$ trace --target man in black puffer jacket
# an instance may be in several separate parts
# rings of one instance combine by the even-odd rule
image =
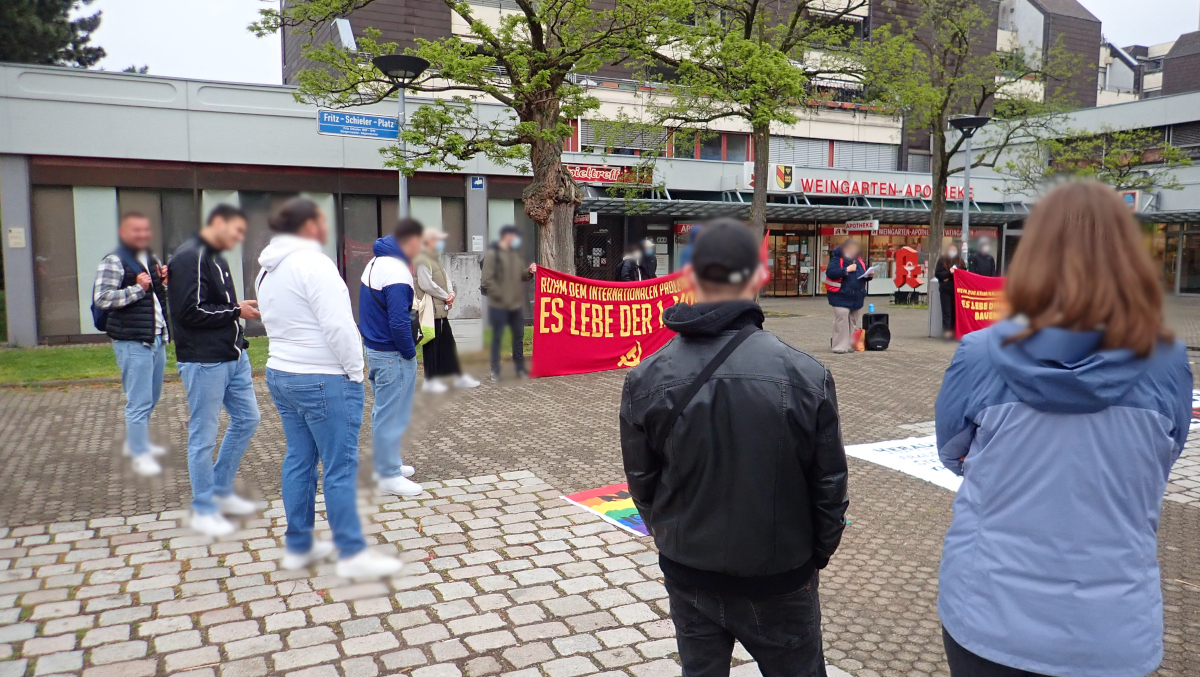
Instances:
[[[633,501],[655,540],[668,591],[684,676],[697,677],[728,675],[735,638],[752,654],[764,677],[825,675],[821,638],[817,570],[825,567],[840,542],[847,505],[847,470],[833,381],[828,370],[813,357],[794,349],[761,328],[765,315],[753,300],[759,284],[760,263],[756,240],[741,223],[725,221],[706,225],[694,246],[692,275],[697,304],[672,306],[664,315],[666,325],[680,335],[627,374],[621,402],[620,425],[624,465]],[[688,401],[689,387],[731,340],[742,340]]]
[[[126,432],[125,455],[132,456],[134,472],[148,476],[161,474],[161,467],[153,457],[165,454],[165,448],[149,442],[148,421],[161,393],[166,360],[165,346],[168,341],[166,282],[167,270],[149,249],[152,239],[151,223],[144,214],[129,212],[121,217],[118,227],[119,244],[115,251],[105,256],[98,268],[93,289],[92,305],[96,323],[111,339],[122,377],[122,383],[127,402],[125,409]]]

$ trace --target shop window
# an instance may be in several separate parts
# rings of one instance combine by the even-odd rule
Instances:
[[[35,273],[35,292],[39,337],[76,335],[80,333],[80,306],[75,234],[73,190],[69,187],[33,187],[32,192],[32,238]]]
[[[161,195],[162,241],[164,261],[168,261],[173,254],[181,245],[198,231],[200,224],[200,217],[193,192],[189,190],[162,190]]]
[[[442,229],[447,235],[445,249],[446,253],[460,253],[466,251],[465,213],[465,200],[461,198],[447,198],[442,199]]]
[[[379,200],[374,196],[347,195],[342,200],[343,256],[346,282],[355,316],[358,317],[358,306],[361,278],[367,264],[374,254],[372,248],[375,240],[380,236],[379,221]]]
[[[696,159],[696,148],[698,131],[690,129],[681,129],[675,131],[673,135],[673,156],[679,158],[685,158]]]

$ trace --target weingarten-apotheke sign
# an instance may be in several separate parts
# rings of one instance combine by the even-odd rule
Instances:
[[[580,183],[599,183],[603,184],[620,183],[627,183],[648,184],[653,182],[653,169],[648,167],[619,166],[580,164],[565,164],[567,169],[574,180]]]

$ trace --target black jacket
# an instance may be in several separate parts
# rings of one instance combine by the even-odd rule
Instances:
[[[150,265],[148,271],[139,265],[136,269],[130,267],[127,259],[137,260],[136,254],[126,248],[127,255],[120,257],[124,273],[119,287],[126,288],[135,285],[137,276],[143,272],[148,272],[152,281],[152,294],[147,294],[132,304],[119,308],[108,310],[105,332],[112,340],[128,340],[154,343],[157,332],[155,309],[155,297],[157,297],[165,318],[169,323],[168,314],[167,290],[159,274],[160,260],[152,254],[146,255]]]
[[[240,310],[232,277],[225,258],[197,235],[184,242],[170,259],[169,302],[178,362],[195,362],[212,363],[238,360],[248,346],[239,323]]]
[[[617,281],[624,282],[636,282],[645,279],[641,267],[638,261],[627,257],[623,259],[618,266],[617,273]]]
[[[974,252],[970,255],[969,262],[969,271],[983,276],[994,277],[998,275],[996,259],[993,256],[979,252]]]
[[[638,265],[641,271],[643,280],[647,280],[656,278],[657,266],[657,256],[651,255],[643,255],[641,260]]]
[[[764,315],[756,303],[742,302],[671,307],[665,312],[665,325],[681,334],[628,373],[622,393],[620,427],[624,467],[633,501],[654,538],[667,576],[683,571],[739,577],[771,577],[823,567],[839,545],[847,506],[847,470],[833,380],[828,370],[812,356],[792,348],[764,330],[754,333],[728,358],[680,414],[663,449],[655,448],[661,424],[690,382],[738,329],[751,323],[761,327]],[[795,590],[807,581],[793,581]]]
[[[953,274],[952,266],[957,266],[957,259],[953,261],[948,261],[944,255],[938,259],[935,269],[935,278],[939,282],[938,291],[943,297],[952,298],[954,293]]]

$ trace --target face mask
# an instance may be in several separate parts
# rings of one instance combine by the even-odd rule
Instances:
[[[511,248],[516,249],[520,247],[521,243],[521,236],[515,236],[512,241]]]
[[[435,250],[439,255],[444,253],[445,247],[445,241],[437,241],[434,246]]]
[[[646,250],[645,251],[646,255],[653,255],[655,250],[654,246],[649,246],[644,249]]]

